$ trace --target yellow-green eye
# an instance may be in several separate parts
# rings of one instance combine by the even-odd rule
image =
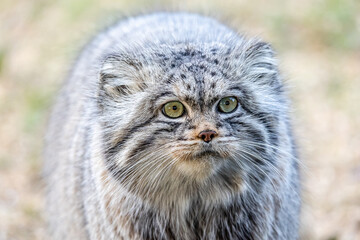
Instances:
[[[163,108],[163,114],[171,118],[177,118],[182,116],[184,112],[184,108],[183,104],[178,101],[172,101],[167,103],[166,103]]]
[[[234,97],[224,97],[226,98],[222,98],[219,103],[218,108],[220,111],[221,112],[225,113],[229,113],[233,111],[237,108],[238,104],[238,102],[236,98]]]

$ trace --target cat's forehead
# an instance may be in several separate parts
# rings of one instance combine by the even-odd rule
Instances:
[[[235,75],[235,66],[231,47],[221,46],[211,46],[198,48],[194,47],[176,48],[165,50],[160,53],[156,53],[157,58],[162,70],[161,77],[158,86],[160,88],[166,87],[180,97],[192,99],[201,104],[201,102],[209,102],[213,101],[225,93],[230,88],[234,81]]]
[[[231,65],[233,54],[233,47],[224,45],[196,46],[189,45],[187,46],[177,46],[165,48],[160,51],[155,53],[158,62],[161,68],[172,74],[183,72],[196,73],[210,73],[214,75],[218,72],[222,72]]]

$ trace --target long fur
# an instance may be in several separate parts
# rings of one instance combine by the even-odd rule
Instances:
[[[158,13],[132,18],[122,21],[101,33],[85,48],[62,90],[54,109],[46,137],[45,164],[44,172],[47,185],[47,211],[49,218],[49,230],[54,239],[243,239],[257,240],[271,239],[286,240],[298,238],[300,202],[300,188],[297,156],[288,116],[288,101],[271,46],[259,40],[246,38],[212,19],[193,14],[179,13]],[[174,119],[167,118],[162,112],[162,105],[173,100],[182,102],[186,110],[184,116]],[[235,96],[240,101],[235,111],[227,114],[219,112],[217,106],[222,97]],[[216,131],[219,135],[209,143],[204,143],[198,136],[199,132],[210,129]]]

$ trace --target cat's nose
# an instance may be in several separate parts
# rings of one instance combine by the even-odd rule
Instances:
[[[203,130],[205,131],[201,131],[198,136],[200,138],[204,141],[208,143],[209,142],[218,135],[215,131],[211,130]]]

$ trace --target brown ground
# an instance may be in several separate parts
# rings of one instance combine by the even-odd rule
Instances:
[[[304,239],[332,240],[336,239],[353,240],[360,239],[360,16],[360,3],[356,0],[246,1],[242,0],[190,1],[175,4],[168,1],[155,1],[151,3],[144,0],[126,1],[105,0],[100,3],[94,0],[65,0],[61,1],[41,0],[1,0],[0,5],[0,239],[46,239],[42,211],[43,207],[42,184],[40,179],[42,138],[49,108],[57,90],[82,45],[99,29],[118,17],[152,9],[162,9],[176,6],[180,9],[213,14],[231,21],[233,26],[271,42],[278,51],[281,67],[289,84],[291,96],[294,103],[293,116],[304,165],[303,179],[305,183],[304,200],[304,225],[307,230]]]

